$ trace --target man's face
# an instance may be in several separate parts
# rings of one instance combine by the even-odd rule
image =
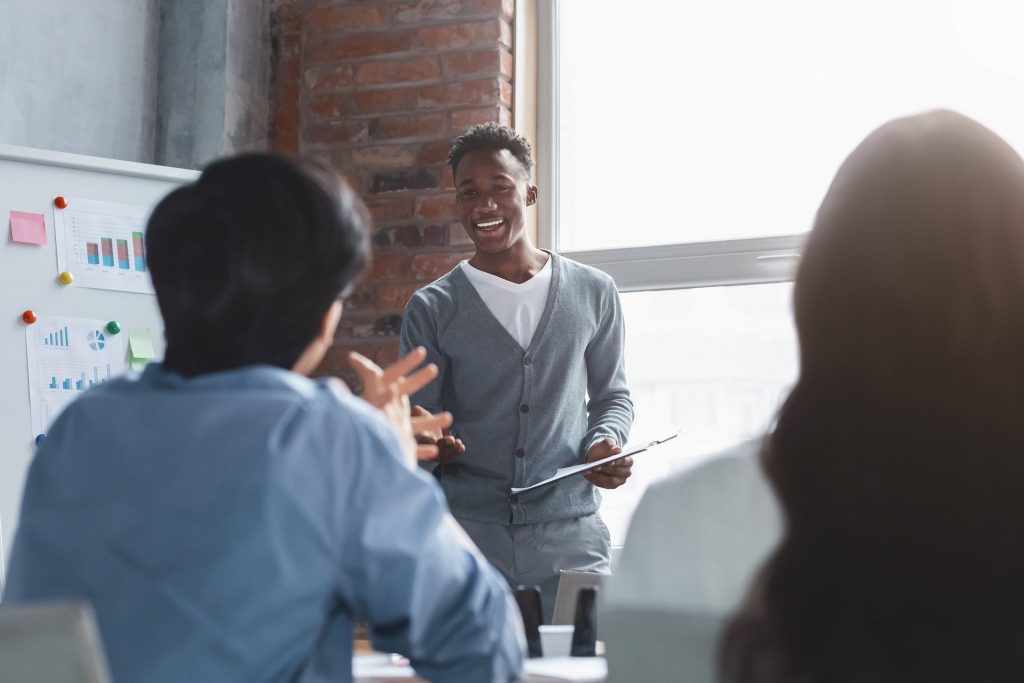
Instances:
[[[506,250],[526,237],[525,224],[526,207],[536,202],[537,187],[529,184],[527,173],[520,162],[507,149],[472,151],[463,156],[455,170],[457,206],[461,222],[479,252],[495,254]]]

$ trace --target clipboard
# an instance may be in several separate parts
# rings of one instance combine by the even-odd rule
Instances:
[[[595,469],[612,462],[641,453],[677,437],[682,430],[676,430],[675,432],[663,438],[651,441],[641,446],[591,462],[574,465],[557,469],[551,477],[526,487],[518,488],[513,487],[510,491],[510,497],[549,485],[566,478]]]

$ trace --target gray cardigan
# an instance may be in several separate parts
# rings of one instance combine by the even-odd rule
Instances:
[[[525,352],[497,321],[459,267],[415,293],[406,308],[401,331],[401,354],[421,345],[428,350],[427,360],[438,365],[440,377],[411,398],[432,412],[448,409],[454,416],[453,433],[463,440],[467,450],[457,461],[434,468],[455,517],[494,523],[531,524],[582,516],[596,511],[601,500],[596,488],[580,475],[511,499],[510,487],[523,487],[551,476],[557,468],[582,462],[590,445],[607,436],[624,446],[634,417],[623,366],[624,325],[618,295],[611,277],[597,270],[551,253],[552,277],[546,307],[529,347]]]

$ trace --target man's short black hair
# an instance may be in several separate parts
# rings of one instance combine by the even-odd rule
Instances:
[[[147,257],[157,300],[164,320],[167,345],[165,366],[186,376],[264,363],[290,369],[319,332],[324,314],[362,270],[369,255],[367,209],[336,173],[314,162],[268,154],[247,154],[211,163],[196,182],[173,191],[158,204],[148,222],[146,239]]]
[[[482,150],[490,151],[506,149],[521,163],[529,179],[532,173],[533,162],[531,145],[524,137],[511,128],[491,122],[474,126],[456,139],[449,153],[448,162],[454,175],[459,162],[467,153]]]

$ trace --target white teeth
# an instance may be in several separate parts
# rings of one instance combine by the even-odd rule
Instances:
[[[483,228],[485,229],[495,227],[499,225],[503,222],[503,219],[498,219],[498,220],[487,222],[482,222],[475,224],[479,228]]]

